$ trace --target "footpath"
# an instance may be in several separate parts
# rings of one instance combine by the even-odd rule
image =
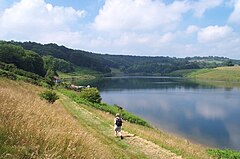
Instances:
[[[165,149],[154,143],[138,136],[138,134],[129,133],[124,126],[125,123],[123,123],[123,129],[122,133],[124,138],[123,140],[114,136],[113,126],[113,122],[114,118],[113,116],[107,113],[103,112],[82,104],[78,104],[72,101],[67,97],[61,94],[60,102],[67,111],[70,112],[73,117],[79,122],[79,126],[87,132],[94,136],[101,144],[104,147],[111,153],[114,158],[138,158],[161,159],[181,159],[182,157],[177,155],[166,149]]]

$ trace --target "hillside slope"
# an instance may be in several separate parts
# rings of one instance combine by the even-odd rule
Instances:
[[[81,124],[74,119],[61,105],[58,101],[52,105],[49,104],[39,98],[38,93],[43,90],[43,88],[24,83],[25,82],[16,82],[0,78],[0,103],[1,107],[0,112],[0,158],[92,158],[96,157],[101,158],[105,158],[102,156],[112,157],[112,155],[106,146],[105,148],[92,134],[87,132]]]
[[[222,81],[231,82],[240,82],[240,66],[232,66],[228,67],[219,67],[211,69],[202,69],[192,72],[186,76],[189,78],[192,78],[206,80]]]
[[[55,104],[51,105],[40,99],[38,95],[44,88],[21,82],[11,81],[0,77],[0,103],[1,107],[0,112],[0,158],[164,158],[209,158],[204,148],[198,145],[193,144],[184,139],[179,138],[163,133],[158,130],[151,128],[129,123],[125,121],[123,127],[124,140],[115,137],[113,133],[113,116],[105,112],[97,110],[90,106],[76,103],[59,92],[60,99]]]

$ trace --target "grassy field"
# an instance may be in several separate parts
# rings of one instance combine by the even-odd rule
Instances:
[[[57,72],[60,78],[65,82],[72,83],[80,85],[86,85],[90,82],[95,82],[93,81],[97,80],[103,76],[101,73],[85,68],[77,67],[75,67],[75,72],[68,73],[58,72]]]
[[[41,87],[36,86],[20,81],[12,81],[4,78],[0,78],[0,103],[1,107],[0,112],[0,158],[108,158],[167,158],[165,159],[174,158],[209,158],[205,148],[199,145],[193,144],[184,139],[173,136],[153,128],[139,125],[124,121],[123,130],[124,140],[115,137],[113,133],[113,115],[107,112],[99,110],[87,104],[77,103],[67,96],[59,92],[60,99],[52,105],[40,99],[39,93],[45,90]]]
[[[232,66],[230,67],[220,67],[212,69],[204,69],[198,70],[188,74],[187,77],[190,78],[204,80],[220,81],[231,82],[240,82],[240,66]]]
[[[100,74],[96,72],[86,68],[75,67],[75,72],[69,73],[58,72],[59,76],[62,78],[67,78],[76,77],[81,78],[85,76],[85,77],[89,78],[93,78],[97,75]]]

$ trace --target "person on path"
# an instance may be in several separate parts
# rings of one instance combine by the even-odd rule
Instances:
[[[119,134],[121,138],[122,140],[123,138],[121,131],[122,123],[122,118],[121,118],[119,113],[117,113],[114,120],[114,128],[116,138],[118,135]]]

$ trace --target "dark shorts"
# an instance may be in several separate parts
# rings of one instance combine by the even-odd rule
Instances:
[[[120,132],[121,130],[121,126],[119,126],[115,125],[114,127],[114,131]]]

